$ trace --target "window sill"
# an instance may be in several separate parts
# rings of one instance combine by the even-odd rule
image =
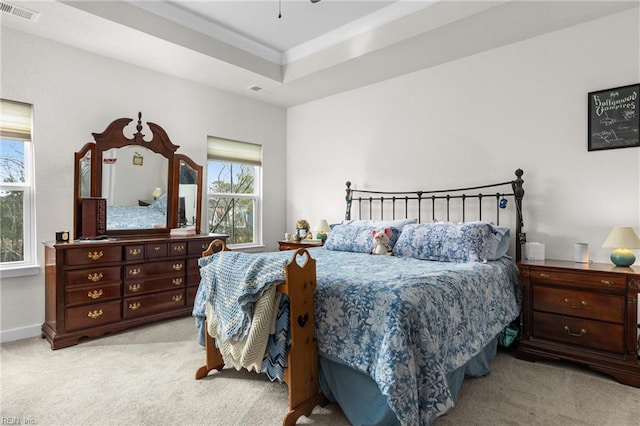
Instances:
[[[261,251],[266,246],[259,244],[231,244],[227,247],[233,250],[239,250],[252,252],[253,251]]]
[[[28,266],[23,266],[7,267],[0,270],[0,275],[3,279],[38,275],[40,271],[40,265],[26,265]]]

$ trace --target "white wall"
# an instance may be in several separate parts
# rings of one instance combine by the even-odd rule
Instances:
[[[516,167],[525,170],[524,218],[529,241],[545,242],[547,258],[572,260],[574,242],[589,243],[592,261],[608,262],[609,250],[600,247],[612,226],[627,225],[640,232],[640,148],[587,152],[587,92],[640,82],[640,48],[639,11],[630,11],[535,38],[289,109],[287,133],[287,225],[291,228],[298,218],[305,217],[312,223],[323,216],[335,223],[344,217],[344,182],[350,179],[358,188],[422,190],[465,186],[476,183],[510,180]]]
[[[2,27],[1,56],[2,69],[0,84],[2,98],[32,103],[34,107],[34,136],[36,172],[37,233],[39,265],[44,263],[41,241],[54,239],[56,230],[72,230],[73,162],[74,152],[93,139],[90,133],[103,131],[112,120],[123,117],[137,118],[137,112],[141,110],[143,120],[157,123],[166,130],[173,143],[180,145],[178,152],[186,154],[201,165],[206,165],[206,136],[210,135],[262,144],[264,159],[264,239],[269,248],[277,248],[276,241],[284,231],[286,173],[285,165],[286,110],[119,62]],[[2,340],[38,335],[44,316],[44,278],[43,271],[37,276],[1,280],[0,285],[0,327]]]

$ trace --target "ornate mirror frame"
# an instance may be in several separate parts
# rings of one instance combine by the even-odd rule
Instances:
[[[95,143],[91,142],[87,143],[80,151],[75,153],[74,162],[75,167],[74,176],[74,238],[83,238],[82,226],[83,220],[82,203],[87,196],[86,192],[87,182],[87,174],[90,178],[88,185],[90,189],[89,197],[102,198],[103,164],[103,153],[109,149],[133,146],[140,146],[148,149],[162,156],[167,159],[167,171],[166,194],[167,198],[166,221],[166,227],[129,229],[107,229],[105,236],[148,236],[169,234],[170,230],[179,226],[179,203],[180,167],[182,163],[187,165],[196,173],[195,182],[197,186],[195,193],[195,211],[191,222],[195,222],[196,233],[200,234],[200,216],[202,200],[202,167],[185,155],[175,153],[179,146],[173,144],[164,129],[151,121],[146,123],[152,134],[152,138],[147,141],[142,131],[141,111],[139,113],[135,132],[131,138],[125,137],[124,130],[134,119],[128,118],[116,119],[108,125],[105,131],[101,133],[92,133]],[[87,165],[82,163],[90,162],[90,168],[87,172]]]

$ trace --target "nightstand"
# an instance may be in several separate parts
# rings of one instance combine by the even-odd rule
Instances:
[[[640,267],[621,268],[611,264],[584,264],[567,261],[545,260],[541,261],[522,261],[518,265],[523,286],[522,336],[515,354],[519,358],[533,361],[537,359],[566,360],[584,364],[593,369],[611,375],[619,382],[640,388],[640,361],[638,357],[638,327],[637,308],[640,289]]]
[[[296,250],[302,248],[319,247],[323,245],[323,242],[313,242],[307,243],[292,241],[287,241],[281,240],[283,241],[278,241],[280,251],[291,250]]]

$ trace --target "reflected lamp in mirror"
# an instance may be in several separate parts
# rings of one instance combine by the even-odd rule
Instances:
[[[634,253],[629,249],[640,249],[640,239],[631,227],[614,227],[601,247],[610,248],[614,248],[610,258],[611,260],[616,266],[625,267],[631,266],[636,260]]]
[[[327,238],[327,234],[331,231],[330,227],[326,219],[320,219],[316,224],[314,228],[314,230],[316,233],[316,238],[324,242]]]
[[[161,188],[158,187],[154,189],[152,193],[153,199],[156,200],[162,193],[162,192]]]

